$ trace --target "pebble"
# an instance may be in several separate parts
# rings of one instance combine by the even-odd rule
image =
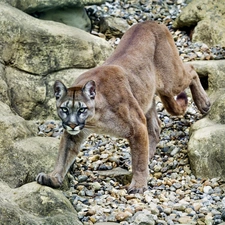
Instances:
[[[204,180],[196,177],[192,174],[187,154],[187,146],[189,138],[189,126],[202,117],[195,105],[189,99],[189,107],[186,114],[182,117],[175,117],[168,115],[158,97],[157,99],[157,109],[159,118],[163,124],[159,143],[155,155],[150,161],[149,168],[150,173],[149,177],[148,188],[143,195],[137,194],[127,194],[125,187],[130,181],[131,166],[130,149],[127,140],[112,138],[106,135],[93,134],[88,137],[77,157],[76,161],[70,171],[70,180],[71,188],[65,194],[78,212],[79,219],[86,225],[100,224],[143,225],[166,224],[170,225],[179,224],[208,224],[219,224],[225,221],[225,185],[217,178]],[[186,4],[186,0],[164,0],[141,1],[133,0],[127,1],[109,0],[102,5],[86,7],[88,14],[92,21],[93,27],[92,33],[105,38],[116,47],[120,41],[120,37],[99,34],[100,23],[104,17],[111,16],[123,19],[130,25],[149,19],[166,24],[170,30],[173,36],[180,55],[183,61],[188,61],[204,59],[208,60],[225,58],[224,49],[218,46],[210,48],[205,43],[192,43],[184,31],[174,31],[171,27],[173,21]],[[59,138],[64,130],[60,121],[39,121],[38,126],[38,135]]]

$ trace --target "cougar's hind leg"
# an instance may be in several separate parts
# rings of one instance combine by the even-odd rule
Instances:
[[[174,96],[170,96],[160,95],[161,100],[165,108],[170,114],[175,116],[180,115],[186,114],[185,113],[188,103],[188,101],[187,96],[185,92],[181,92],[177,97],[175,101]]]
[[[209,110],[211,105],[210,102],[210,101],[205,91],[202,86],[199,78],[193,66],[189,64],[185,64],[185,69],[189,76],[191,76],[192,80],[189,86],[192,94],[193,99],[196,105],[202,114],[206,114]]]
[[[151,107],[147,113],[146,114],[147,126],[149,142],[149,159],[150,159],[154,156],[156,149],[156,145],[158,144],[159,140],[160,133],[161,129],[161,122],[158,117],[156,109],[155,100],[153,100],[153,103]]]

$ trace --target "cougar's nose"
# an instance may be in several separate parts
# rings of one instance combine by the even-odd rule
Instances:
[[[70,128],[74,129],[77,125],[73,123],[69,122],[68,124]]]

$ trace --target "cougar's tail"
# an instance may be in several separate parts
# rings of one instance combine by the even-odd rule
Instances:
[[[183,115],[185,112],[188,104],[188,100],[187,96],[185,92],[181,92],[178,96],[177,94],[176,101],[172,95],[171,97],[160,95],[160,97],[165,108],[171,115]]]

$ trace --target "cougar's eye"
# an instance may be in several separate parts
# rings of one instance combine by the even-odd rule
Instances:
[[[84,107],[79,109],[79,113],[83,113],[87,111],[87,108]]]
[[[62,107],[59,109],[61,109],[63,113],[68,113],[68,109],[66,107]]]

